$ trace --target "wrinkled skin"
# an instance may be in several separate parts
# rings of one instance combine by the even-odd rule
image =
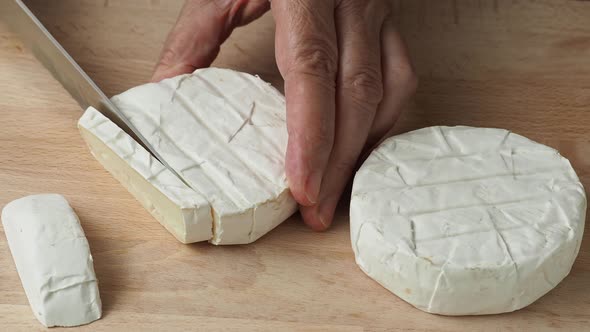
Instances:
[[[276,36],[275,49],[277,65],[284,80],[287,106],[287,123],[289,138],[286,159],[286,173],[292,193],[299,204],[301,213],[306,223],[314,230],[325,230],[331,224],[338,201],[353,174],[360,155],[388,135],[404,106],[416,89],[417,79],[413,71],[403,42],[392,21],[391,10],[388,0],[272,0],[272,4],[267,0],[187,0],[175,26],[169,34],[153,76],[153,81],[191,72],[198,68],[209,66],[218,54],[221,45],[235,28],[250,23],[270,9],[276,23]]]

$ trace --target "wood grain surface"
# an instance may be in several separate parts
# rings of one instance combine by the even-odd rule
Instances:
[[[514,313],[479,317],[446,317],[426,314],[405,303],[365,276],[356,266],[350,244],[346,203],[340,208],[334,227],[322,234],[308,230],[297,215],[255,243],[247,246],[217,247],[206,244],[183,245],[174,240],[91,156],[77,131],[76,122],[81,115],[81,109],[22,46],[18,39],[0,24],[0,206],[29,193],[56,192],[65,195],[79,215],[92,249],[104,307],[104,318],[79,330],[170,331],[174,330],[349,331],[411,330],[416,331],[537,331],[559,329],[570,331],[590,331],[590,234],[588,225],[578,258],[570,275],[555,289],[530,306]],[[559,149],[572,163],[587,189],[590,184],[590,1],[424,1],[394,1],[396,20],[407,42],[421,81],[414,105],[405,113],[397,128],[399,132],[431,125],[465,125],[503,127]],[[163,40],[182,5],[180,0],[69,0],[28,2],[46,26],[109,96],[148,81]],[[216,65],[258,74],[280,87],[282,82],[273,59],[273,20],[268,14],[254,24],[237,30],[223,48]],[[43,329],[32,315],[3,234],[0,238],[0,331]]]

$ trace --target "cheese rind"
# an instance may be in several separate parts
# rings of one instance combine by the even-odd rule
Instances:
[[[285,103],[284,97],[267,83],[251,75],[226,69],[209,68],[197,70],[193,73],[139,86],[113,97],[112,101],[126,116],[175,171],[196,191],[203,195],[212,206],[214,221],[214,235],[211,242],[215,244],[241,244],[253,242],[279,224],[296,211],[297,205],[289,191],[284,170],[284,159],[287,142]]]
[[[24,197],[7,204],[2,211],[2,221],[7,240],[26,294],[35,316],[46,327],[58,326],[76,326],[89,323],[101,317],[101,302],[91,256],[89,246],[77,216],[64,197],[56,194],[42,194]]]
[[[208,240],[212,238],[212,218],[209,204],[204,197],[187,186],[130,136],[94,108],[89,107],[79,121],[78,126],[83,137],[96,159],[173,235],[182,243],[189,243]]]
[[[355,176],[350,210],[351,238],[357,263],[364,272],[405,301],[424,311],[448,315],[492,314],[517,310],[530,304],[556,286],[569,272],[579,250],[584,227],[587,203],[583,187],[569,162],[553,149],[504,130],[466,127],[430,127],[393,137],[382,143],[370,156]]]

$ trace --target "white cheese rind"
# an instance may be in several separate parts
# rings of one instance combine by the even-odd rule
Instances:
[[[172,234],[182,243],[189,243],[208,240],[212,238],[212,217],[209,204],[204,197],[187,186],[131,137],[93,107],[89,107],[79,121],[78,126],[82,135],[96,159]]]
[[[214,236],[211,242],[215,244],[241,244],[253,242],[279,224],[295,212],[297,206],[289,191],[284,170],[284,159],[287,142],[285,103],[284,97],[267,83],[256,77],[226,69],[209,68],[197,70],[193,73],[139,86],[111,99],[161,155],[192,188],[202,194],[210,203],[214,213]]]
[[[513,311],[525,307],[552,289],[569,273],[580,247],[584,227],[587,201],[583,187],[569,162],[555,150],[505,130],[464,127],[429,127],[387,139],[373,152],[355,176],[350,210],[351,240],[357,263],[364,272],[405,301],[424,311],[448,315],[490,314]]]
[[[7,204],[2,211],[2,223],[15,264],[28,300],[35,316],[46,327],[58,326],[76,326],[89,323],[101,317],[101,303],[91,255],[87,241],[77,216],[64,197],[56,194],[42,194],[24,197]]]

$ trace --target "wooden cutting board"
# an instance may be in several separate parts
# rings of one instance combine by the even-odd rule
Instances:
[[[183,245],[174,240],[91,156],[75,128],[81,112],[78,106],[22,46],[16,37],[0,26],[0,207],[16,198],[33,193],[56,192],[66,196],[79,215],[92,249],[104,307],[104,318],[80,330],[292,330],[403,330],[428,331],[487,330],[537,331],[561,328],[573,331],[590,330],[590,234],[588,225],[580,253],[571,274],[554,290],[529,307],[514,313],[481,317],[445,317],[426,314],[405,303],[365,276],[356,266],[350,244],[346,202],[340,209],[334,227],[322,234],[308,230],[297,215],[255,243],[247,246],[217,247],[206,244]],[[407,1],[393,1],[398,24],[408,43],[421,83],[415,102],[398,125],[399,132],[435,124],[504,127],[559,149],[573,164],[586,188],[590,188],[590,24],[590,3],[578,1]],[[133,0],[72,0],[50,1],[37,0],[28,2],[48,28],[109,96],[147,81],[163,41],[183,1]],[[238,30],[223,48],[216,65],[257,73],[279,87],[282,83],[273,58],[273,21],[269,15],[252,25]],[[7,246],[4,234],[0,234],[0,331],[41,329],[31,312]]]

